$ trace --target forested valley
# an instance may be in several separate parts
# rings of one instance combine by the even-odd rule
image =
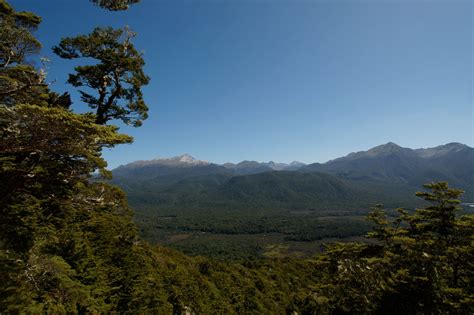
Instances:
[[[366,233],[357,241],[327,242],[311,256],[238,256],[228,260],[210,255],[187,255],[179,250],[146,241],[140,234],[124,191],[110,183],[111,174],[102,155],[105,149],[132,142],[134,138],[119,131],[122,125],[140,127],[149,114],[141,88],[152,83],[144,71],[145,57],[133,43],[136,34],[129,28],[96,27],[89,34],[59,39],[52,51],[66,61],[74,60],[75,66],[68,79],[72,91],[79,90],[81,111],[72,106],[70,93],[55,93],[39,56],[42,45],[34,34],[41,26],[41,17],[35,14],[33,1],[30,12],[18,11],[5,0],[0,1],[0,314],[306,314],[472,314],[474,309],[474,216],[460,207],[463,191],[451,187],[444,181],[428,183],[417,192],[412,206],[405,204],[385,210],[372,196],[353,208],[373,203],[371,208],[359,213],[354,225],[358,235]],[[280,232],[299,241],[341,236],[329,229],[324,236],[304,227],[306,219],[286,224],[286,213],[279,212],[279,201],[271,204],[277,215],[271,218],[261,217],[259,222],[244,218],[238,232]],[[91,3],[98,10],[120,11],[141,4],[136,0],[98,0]],[[209,222],[176,222],[171,226],[202,231],[209,228]],[[146,208],[136,194],[132,202],[142,206],[142,224],[146,223]],[[216,229],[232,234],[232,228],[218,220]],[[317,181],[327,175],[307,175]],[[269,200],[255,198],[257,206]],[[325,208],[328,212],[336,203],[336,199]],[[324,226],[324,220],[314,217],[314,221]],[[268,175],[279,180],[287,175]],[[337,225],[337,218],[329,223]]]

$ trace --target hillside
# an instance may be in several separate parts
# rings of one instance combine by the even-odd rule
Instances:
[[[354,153],[322,164],[316,163],[301,167],[296,171],[274,171],[267,164],[253,161],[244,161],[240,163],[219,165],[195,159],[188,155],[167,159],[134,162],[113,170],[113,182],[127,190],[132,205],[138,206],[142,203],[154,204],[157,208],[170,207],[200,208],[205,207],[220,210],[231,208],[237,209],[247,207],[276,208],[289,210],[295,208],[324,208],[335,205],[348,209],[367,207],[376,202],[382,202],[394,207],[412,202],[411,192],[417,190],[425,183],[434,181],[445,180],[466,191],[464,198],[467,202],[474,194],[474,149],[464,145],[454,143],[427,149],[410,149],[401,147],[393,143],[388,143],[368,150]],[[283,164],[270,162],[277,166]]]
[[[450,182],[454,186],[466,190],[465,198],[474,198],[474,149],[460,143],[453,143],[425,149],[414,149],[404,148],[392,143],[387,144],[375,147],[367,151],[351,153],[346,156],[322,164],[316,163],[305,166],[300,169],[301,172],[325,172],[343,178],[358,180],[370,180],[406,184],[414,187],[418,187],[427,182],[443,180]]]
[[[191,254],[198,253],[232,255],[229,250],[237,245],[237,252],[264,253],[267,245],[286,243],[290,249],[300,245],[288,241],[315,241],[329,237],[350,237],[364,233],[369,227],[362,218],[371,206],[381,202],[390,209],[401,207],[411,208],[422,205],[413,195],[424,183],[446,179],[467,191],[463,200],[471,201],[473,193],[473,149],[459,144],[449,144],[428,149],[410,149],[400,147],[392,142],[366,151],[358,152],[321,164],[316,163],[305,166],[296,162],[291,164],[268,162],[244,161],[236,164],[228,163],[221,165],[199,160],[187,155],[172,158],[133,162],[113,170],[113,182],[125,190],[142,233],[148,240],[170,244]],[[271,167],[280,169],[284,166],[298,169],[294,171],[276,171]],[[263,241],[260,237],[266,233],[277,233]],[[243,248],[238,239],[248,239]],[[219,246],[210,251],[209,247],[211,243]],[[175,235],[179,235],[179,241],[175,242]],[[217,240],[210,235],[220,236]]]

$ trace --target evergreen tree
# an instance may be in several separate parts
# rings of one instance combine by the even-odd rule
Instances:
[[[101,156],[102,149],[131,141],[131,137],[117,133],[118,127],[96,124],[96,116],[91,114],[75,114],[68,110],[70,102],[67,94],[60,96],[50,91],[44,81],[44,74],[29,65],[27,58],[35,55],[41,46],[32,34],[40,22],[40,18],[29,12],[15,12],[7,3],[1,1],[1,21],[5,27],[1,32],[2,82],[8,82],[0,88],[1,101],[0,108],[0,212],[0,309],[10,312],[45,313],[70,313],[111,310],[124,303],[111,298],[117,294],[111,290],[119,277],[107,280],[109,274],[118,275],[111,270],[116,265],[129,283],[132,263],[118,264],[106,249],[120,249],[119,242],[129,247],[121,251],[136,257],[131,247],[137,236],[124,195],[109,185],[89,182],[91,174],[96,171],[107,177],[106,163]],[[96,228],[93,233],[88,232],[91,226]],[[99,246],[99,240],[108,247]],[[129,295],[124,301],[132,300]],[[99,263],[108,259],[106,264]],[[113,231],[118,231],[119,238]],[[144,270],[143,266],[135,269]],[[16,77],[11,74],[22,74]]]
[[[92,115],[77,115],[63,108],[28,105],[17,105],[13,107],[0,106],[0,136],[2,140],[0,146],[0,193],[0,250],[3,269],[2,275],[0,307],[6,309],[20,305],[35,305],[41,302],[47,309],[51,303],[59,305],[73,305],[73,299],[84,299],[79,296],[75,298],[65,297],[59,298],[58,294],[66,294],[63,290],[71,290],[78,294],[87,294],[84,284],[72,277],[77,271],[68,263],[66,255],[51,250],[55,242],[64,246],[79,235],[73,233],[73,225],[82,223],[76,216],[87,209],[82,206],[88,199],[81,202],[79,197],[84,195],[85,187],[90,186],[87,180],[94,169],[105,173],[106,162],[101,158],[101,148],[111,147],[117,144],[130,142],[132,138],[116,133],[117,127],[96,125]],[[15,302],[12,298],[24,299],[23,303]]]
[[[463,191],[450,188],[446,182],[438,182],[425,185],[426,191],[417,193],[428,205],[411,213],[398,208],[399,216],[392,221],[387,217],[381,204],[374,207],[367,218],[375,224],[373,230],[366,235],[376,242],[367,244],[357,243],[337,243],[328,247],[327,251],[318,257],[318,266],[321,278],[313,288],[310,295],[295,297],[295,305],[304,314],[334,313],[339,314],[471,314],[474,310],[473,270],[474,240],[474,215],[459,215],[459,197]]]
[[[11,106],[18,103],[28,103],[49,106],[56,106],[69,107],[71,103],[68,92],[61,95],[50,91],[46,82],[46,74],[43,68],[39,70],[34,67],[34,59],[30,58],[37,56],[41,48],[41,43],[34,37],[34,33],[37,29],[42,19],[35,14],[30,12],[17,12],[4,0],[0,0],[0,104]]]
[[[131,4],[134,4],[139,2],[141,0],[90,0],[92,3],[106,9],[113,11],[127,10]]]
[[[41,21],[40,17],[30,12],[17,12],[7,3],[3,0],[0,0],[0,102],[3,104],[14,104],[19,98],[23,98],[34,91],[36,96],[41,93],[46,85],[44,82],[44,76],[27,63],[29,57],[38,53],[41,48],[40,42],[34,37],[33,33],[38,27]]]
[[[85,87],[89,90],[80,90],[82,101],[95,110],[96,123],[104,124],[113,119],[118,119],[127,124],[131,124],[135,126],[140,126],[143,120],[147,118],[148,109],[144,101],[141,88],[150,81],[143,71],[144,62],[141,53],[137,51],[131,41],[135,34],[129,28],[119,29],[107,28],[95,28],[91,34],[62,39],[59,45],[54,47],[54,53],[65,59],[90,58],[97,60],[97,64],[75,67],[76,73],[69,75],[68,83],[76,87]]]
[[[397,294],[387,294],[386,301],[390,305],[386,309],[393,309],[392,305],[401,303],[412,312],[421,312],[426,314],[437,313],[453,313],[468,314],[473,311],[472,268],[471,258],[474,253],[472,245],[474,234],[474,217],[470,215],[459,215],[459,198],[463,191],[450,188],[446,182],[439,182],[424,185],[428,191],[416,193],[419,197],[423,198],[429,205],[424,208],[418,209],[412,214],[402,211],[401,220],[408,226],[399,228],[394,236],[393,244],[389,249],[393,273],[391,278],[392,288]]]

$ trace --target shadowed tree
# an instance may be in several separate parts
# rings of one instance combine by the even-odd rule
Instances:
[[[118,127],[98,125],[93,122],[95,118],[92,114],[81,115],[75,114],[64,108],[29,105],[17,105],[12,107],[0,106],[0,189],[0,308],[8,313],[77,313],[76,304],[83,303],[90,304],[89,291],[75,275],[74,264],[70,263],[74,258],[68,258],[70,249],[67,244],[76,242],[72,231],[86,213],[93,213],[83,208],[93,199],[93,204],[102,203],[102,195],[106,194],[110,187],[102,184],[99,196],[89,196],[85,188],[94,186],[87,180],[95,170],[106,175],[106,163],[100,155],[103,148],[131,142],[131,137],[117,133]],[[60,244],[54,242],[61,238]],[[77,233],[85,234],[81,229]],[[45,299],[51,301],[42,303]],[[40,309],[33,309],[36,305]]]
[[[32,33],[37,29],[41,21],[41,18],[33,13],[29,12],[15,12],[9,4],[2,0],[0,0],[0,67],[5,68],[13,64],[19,64],[24,63],[27,57],[38,53],[41,48],[40,42],[36,39]]]
[[[61,96],[50,91],[45,81],[46,74],[35,68],[32,63],[42,45],[32,36],[40,21],[39,16],[26,12],[16,12],[4,1],[0,0],[0,244],[0,313],[13,314],[120,313],[131,312],[130,305],[136,290],[135,280],[141,277],[145,266],[138,251],[137,235],[124,194],[118,189],[104,183],[93,182],[88,180],[96,170],[104,176],[109,175],[102,154],[102,149],[133,141],[131,137],[117,133],[119,127],[96,124],[96,114],[75,114],[67,108],[70,103],[68,93]],[[137,78],[116,68],[114,72],[133,87],[124,88],[126,96],[136,95]],[[111,54],[112,62],[117,62],[117,67],[141,67],[143,60],[139,58],[122,62],[116,61],[117,55]],[[140,55],[125,42],[123,50]],[[115,92],[118,97],[124,97],[121,90]]]
[[[416,194],[426,201],[426,207],[418,209],[411,213],[402,209],[398,209],[399,216],[391,220],[380,205],[375,206],[367,218],[374,223],[374,228],[367,236],[377,241],[368,244],[356,243],[337,243],[329,247],[326,252],[318,257],[319,270],[324,270],[318,283],[310,294],[298,301],[303,314],[335,313],[344,314],[473,314],[474,306],[473,264],[474,258],[473,242],[474,238],[474,216],[470,214],[460,214],[459,197],[463,194],[461,190],[450,188],[446,182],[438,182],[425,185],[426,191]]]
[[[30,94],[32,89],[45,88],[44,76],[35,69],[31,64],[27,64],[27,58],[38,53],[41,48],[40,42],[34,37],[33,33],[41,22],[41,18],[33,13],[29,12],[16,12],[9,4],[2,0],[0,0],[0,103],[5,104],[12,105],[19,99],[25,96],[25,92]]]
[[[48,85],[45,80],[46,76],[44,69],[37,70],[34,66],[34,62],[29,57],[36,57],[40,51],[41,47],[41,43],[35,38],[33,33],[36,31],[41,21],[40,17],[30,12],[16,12],[9,4],[2,0],[0,0],[0,104],[11,106],[21,103],[28,103],[46,106],[53,106],[68,107],[71,103],[68,93],[61,95],[50,91]]]
[[[149,78],[143,71],[144,61],[141,53],[137,51],[131,41],[135,34],[129,28],[119,29],[107,28],[95,28],[91,34],[62,39],[59,45],[53,48],[54,52],[61,57],[66,59],[87,58],[95,59],[98,63],[75,67],[76,73],[69,75],[68,83],[76,87],[87,88],[80,91],[82,101],[89,105],[95,112],[96,124],[105,124],[110,120],[117,119],[134,126],[140,126],[143,120],[147,118],[148,109],[143,99],[141,88],[149,83]]]
[[[134,4],[139,2],[141,0],[90,0],[92,3],[101,7],[112,11],[116,11],[127,10],[131,4]]]

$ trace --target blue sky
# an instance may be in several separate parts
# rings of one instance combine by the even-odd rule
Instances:
[[[139,34],[134,43],[145,54],[146,70],[152,81],[144,90],[150,117],[141,128],[122,127],[122,131],[135,136],[135,144],[118,147],[104,153],[111,168],[134,160],[171,156],[188,153],[198,158],[215,162],[237,162],[242,160],[322,162],[355,151],[363,150],[390,141],[411,148],[428,147],[455,141],[474,146],[473,85],[473,1],[346,1],[186,0],[145,0],[124,12],[109,12],[93,6],[86,0],[11,0],[11,4],[18,10],[31,10],[44,18],[37,35],[44,45],[43,55],[50,58],[49,80],[56,91],[74,90],[64,83],[73,66],[73,62],[57,59],[49,49],[63,37],[87,33],[97,26],[129,26]],[[74,93],[75,109],[85,108]]]

